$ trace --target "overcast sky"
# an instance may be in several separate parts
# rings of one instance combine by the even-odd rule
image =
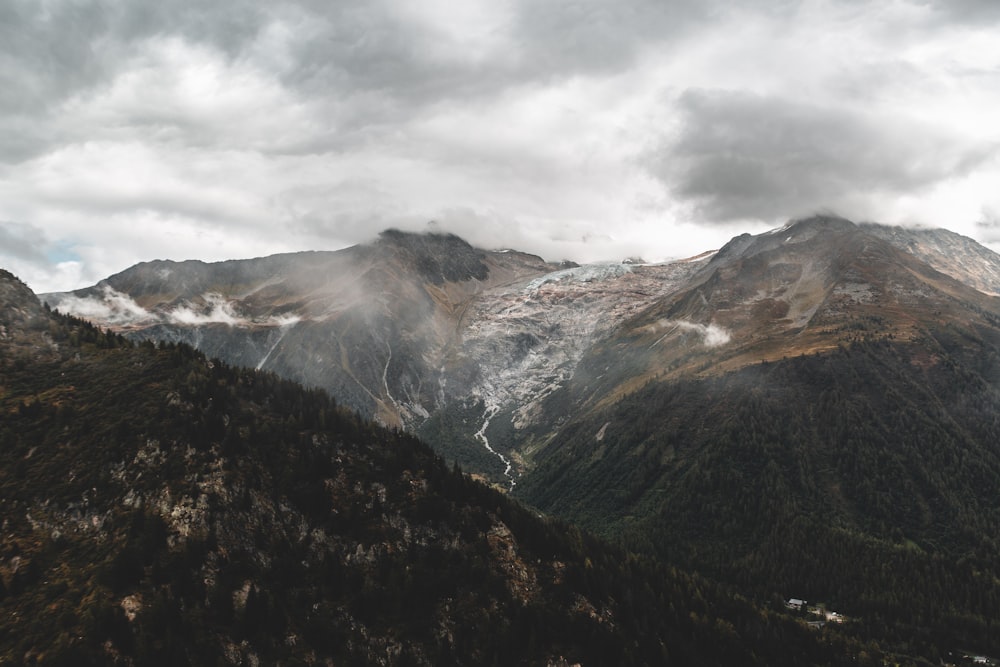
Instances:
[[[0,4],[0,263],[38,291],[79,288],[145,259],[236,259],[304,249],[335,249],[370,239],[385,228],[450,230],[483,247],[516,247],[553,259],[677,258],[719,246],[735,233],[760,231],[810,213],[833,211],[851,219],[945,227],[991,244],[1000,240],[1000,7],[996,0],[793,1],[631,0],[367,0],[363,2],[247,0],[3,0]]]

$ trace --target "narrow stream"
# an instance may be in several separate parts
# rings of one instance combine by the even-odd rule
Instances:
[[[509,481],[509,485],[508,492],[512,491],[516,483],[515,477],[512,473],[512,465],[509,459],[501,453],[493,449],[485,433],[491,421],[499,410],[499,407],[491,406],[487,406],[484,412],[483,419],[483,423],[480,429],[476,432],[475,437],[479,439],[487,450],[501,460],[505,467],[503,474]]]

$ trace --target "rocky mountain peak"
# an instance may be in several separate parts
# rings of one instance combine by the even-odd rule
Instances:
[[[858,232],[860,228],[851,221],[834,216],[812,216],[812,217],[795,220],[782,227],[757,235],[745,233],[735,237],[722,247],[713,259],[711,264],[716,266],[737,259],[743,259],[790,244],[795,244],[809,241],[819,236],[840,236]]]
[[[29,288],[18,278],[13,274],[3,269],[0,269],[0,307],[6,309],[30,302],[37,302],[37,300]]]
[[[461,238],[449,233],[429,233],[421,234],[404,232],[396,229],[389,229],[381,233],[375,245],[376,249],[388,252],[414,267],[422,278],[433,284],[438,285],[448,282],[461,282],[472,279],[483,280],[489,276],[489,269],[484,260],[486,253],[477,249]]]
[[[816,215],[805,218],[793,220],[781,230],[796,233],[839,232],[846,232],[858,230],[858,226],[853,222],[847,219],[832,215]]]

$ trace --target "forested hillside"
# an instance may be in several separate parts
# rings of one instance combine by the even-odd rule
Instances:
[[[78,665],[333,664],[431,665],[582,664],[801,665],[880,664],[880,650],[832,630],[819,635],[785,614],[760,610],[719,585],[637,558],[566,526],[544,520],[450,468],[413,437],[373,425],[342,409],[329,396],[257,371],[231,368],[182,345],[135,344],[78,320],[48,313],[7,273],[0,276],[0,504],[4,516],[0,544],[0,660],[13,664]]]
[[[518,488],[524,499],[621,541],[629,547],[734,583],[747,590],[825,601],[860,620],[868,635],[893,637],[899,650],[941,651],[965,644],[996,653],[1000,647],[1000,544],[1000,348],[996,329],[945,326],[932,341],[900,345],[886,339],[854,342],[830,354],[815,354],[762,364],[725,375],[649,384],[613,405],[570,424],[538,456],[538,470]]]

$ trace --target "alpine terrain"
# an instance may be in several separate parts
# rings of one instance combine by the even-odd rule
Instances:
[[[454,470],[413,437],[365,420],[338,406],[330,396],[252,369],[231,367],[181,344],[136,344],[77,319],[50,313],[13,275],[0,271],[0,573],[0,663],[68,665],[467,665],[670,664],[711,665],[880,664],[882,651],[843,632],[818,635],[788,614],[756,608],[726,588],[628,554],[565,525],[540,519],[499,493]]]
[[[1000,544],[1000,299],[1000,257],[970,240],[942,230],[909,230],[815,216],[763,234],[738,236],[718,251],[662,265],[634,261],[583,266],[555,265],[519,252],[477,250],[455,236],[385,232],[374,243],[336,252],[287,255],[215,264],[159,262],[140,264],[83,291],[42,296],[51,307],[91,320],[136,340],[186,342],[233,365],[262,369],[328,392],[366,416],[420,436],[446,457],[546,513],[576,522],[635,552],[724,581],[758,600],[789,598],[819,600],[849,616],[855,636],[889,642],[893,650],[937,660],[961,649],[1000,653]]]

